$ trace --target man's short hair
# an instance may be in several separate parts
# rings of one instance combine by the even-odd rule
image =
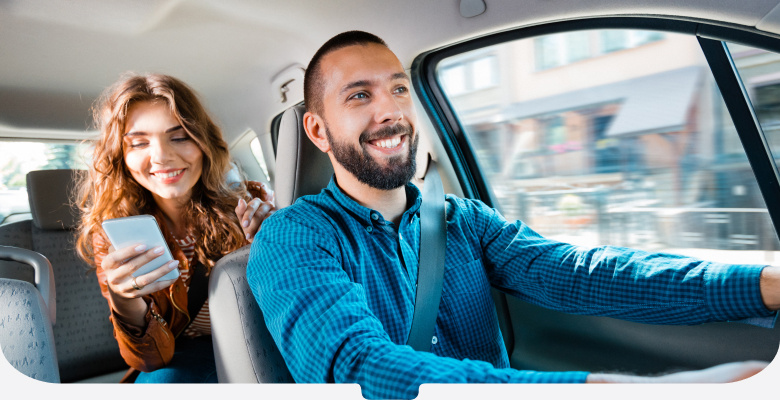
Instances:
[[[323,107],[323,103],[322,99],[323,95],[324,83],[321,78],[320,69],[322,57],[334,51],[353,45],[365,45],[371,43],[378,44],[387,47],[387,45],[382,39],[375,35],[362,31],[348,31],[339,34],[333,37],[326,42],[319,48],[310,61],[306,69],[304,79],[304,99],[307,111],[322,115]]]

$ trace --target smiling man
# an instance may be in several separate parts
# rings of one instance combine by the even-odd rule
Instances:
[[[358,382],[367,398],[414,398],[421,383],[435,382],[452,383],[487,382],[537,383],[732,381],[750,376],[766,366],[761,362],[732,363],[702,370],[649,378],[582,372],[552,372],[522,371],[510,368],[490,293],[491,286],[527,301],[565,312],[609,316],[646,323],[689,324],[754,317],[770,327],[779,305],[778,268],[755,265],[729,265],[613,247],[581,248],[541,237],[521,221],[507,222],[498,212],[479,201],[446,195],[447,240],[443,295],[429,352],[416,351],[405,345],[412,323],[420,248],[420,191],[409,182],[415,171],[415,154],[419,137],[409,81],[400,62],[382,40],[366,32],[341,33],[324,44],[313,57],[306,72],[304,126],[311,141],[331,158],[335,175],[321,194],[306,196],[267,219],[252,246],[247,272],[248,282],[263,311],[267,325],[296,382]]]

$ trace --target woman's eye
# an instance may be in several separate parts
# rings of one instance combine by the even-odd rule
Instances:
[[[191,139],[187,136],[182,136],[184,137],[175,137],[171,139],[172,141],[177,142],[182,142],[190,140]]]
[[[139,148],[144,146],[148,144],[148,142],[131,142],[130,145],[131,148]]]

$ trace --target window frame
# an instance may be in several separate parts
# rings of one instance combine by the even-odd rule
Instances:
[[[592,29],[626,29],[653,30],[691,35],[697,37],[714,78],[722,94],[731,118],[738,133],[773,223],[776,234],[780,229],[780,206],[770,200],[780,198],[780,177],[766,139],[750,102],[748,95],[731,58],[725,42],[731,42],[780,53],[780,36],[756,30],[748,27],[701,19],[646,16],[631,17],[604,17],[551,23],[517,28],[472,39],[422,53],[414,59],[411,70],[412,80],[420,100],[427,112],[451,162],[462,190],[466,197],[478,199],[493,207],[498,205],[477,158],[476,151],[470,142],[447,97],[436,79],[437,66],[441,61],[456,55],[511,41],[559,33]]]

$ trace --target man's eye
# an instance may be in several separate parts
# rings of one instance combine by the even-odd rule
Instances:
[[[409,91],[407,87],[405,86],[400,86],[394,90],[396,91],[394,92],[399,93],[407,93]]]
[[[364,99],[368,98],[367,94],[364,92],[358,92],[349,97],[349,99]]]

